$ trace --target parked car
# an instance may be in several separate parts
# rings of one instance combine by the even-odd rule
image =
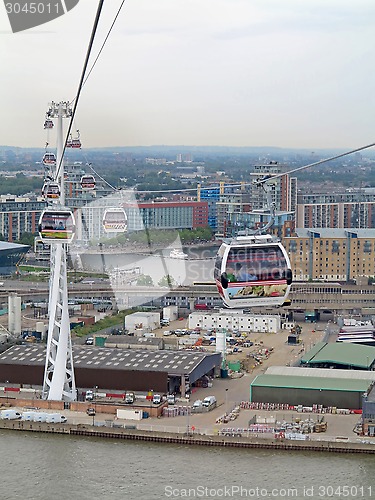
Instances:
[[[96,411],[95,408],[89,407],[91,408],[87,408],[86,412],[88,416],[94,416],[96,415]]]

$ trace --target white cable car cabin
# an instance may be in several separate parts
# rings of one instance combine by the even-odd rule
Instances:
[[[75,138],[73,139],[69,139],[66,144],[66,147],[69,148],[81,148],[82,145],[80,140],[79,138]]]
[[[70,139],[67,140],[66,145],[67,148],[81,148],[80,134],[78,130],[77,131],[77,135],[74,139],[72,136],[72,134],[70,134]]]
[[[47,199],[58,199],[60,196],[60,187],[58,183],[56,182],[46,181],[43,186],[42,189],[42,196]]]
[[[42,161],[44,165],[56,165],[56,157],[54,153],[45,153],[43,157]]]
[[[127,229],[127,217],[124,209],[120,208],[109,208],[105,210],[103,218],[103,228],[106,233],[116,233],[125,232]]]
[[[96,181],[94,176],[92,175],[83,175],[81,178],[80,182],[82,190],[94,190],[96,185]]]
[[[250,236],[238,237],[229,242],[223,242],[217,253],[214,272],[214,276],[217,287],[225,305],[230,308],[248,308],[262,306],[282,306],[286,302],[290,291],[292,280],[292,272],[290,268],[290,261],[285,249],[280,242],[269,235],[254,235]]]
[[[44,123],[44,129],[52,129],[54,125],[52,120],[48,118],[47,118]]]
[[[53,242],[64,243],[70,243],[73,239],[75,232],[75,220],[72,211],[65,207],[61,207],[58,209],[49,208],[43,211],[39,220],[39,224],[38,229],[40,238],[44,244]]]

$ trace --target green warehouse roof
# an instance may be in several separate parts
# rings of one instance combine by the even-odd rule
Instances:
[[[319,342],[312,350],[305,354],[301,360],[301,364],[307,364],[311,366],[325,364],[333,364],[354,367],[361,369],[368,369],[375,363],[375,347],[346,343],[329,343]]]
[[[373,381],[369,380],[331,378],[317,377],[293,376],[267,375],[263,374],[257,376],[251,384],[251,387],[268,387],[277,388],[300,389],[326,390],[337,391],[360,392],[366,392]]]

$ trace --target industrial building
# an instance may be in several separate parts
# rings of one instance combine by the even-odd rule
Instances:
[[[157,350],[164,349],[164,340],[161,338],[152,338],[138,337],[126,335],[108,335],[107,337],[101,336],[95,336],[95,345],[99,347],[102,340],[104,344],[104,347],[108,348],[129,349]]]
[[[278,333],[281,329],[281,317],[278,315],[258,315],[245,313],[241,310],[231,310],[223,309],[218,312],[202,311],[198,312],[194,312],[189,315],[189,328],[192,329],[198,328],[205,329],[226,329],[232,331],[238,331],[262,333]]]
[[[125,316],[125,328],[131,333],[137,333],[137,330],[141,335],[143,332],[150,331],[160,328],[160,312],[136,312]]]
[[[375,437],[375,381],[363,397],[362,416],[362,424],[363,434],[365,435]]]
[[[362,396],[375,381],[374,372],[305,368],[271,367],[263,374],[256,377],[250,387],[250,402],[276,403],[308,406],[319,405],[330,407],[353,409],[362,409]]]
[[[373,370],[375,366],[375,347],[346,343],[331,343],[319,342],[308,352],[301,358],[301,365],[318,368],[342,368],[350,370]]]
[[[17,266],[24,257],[29,250],[31,246],[26,245],[11,243],[0,241],[0,275],[10,275],[17,271]]]
[[[192,385],[205,375],[212,376],[220,369],[222,359],[220,353],[209,354],[200,352],[178,351],[165,351],[133,350],[101,348],[85,346],[73,346],[73,358],[76,384],[78,388],[87,388],[96,387],[109,390],[129,390],[147,392],[152,390],[163,393],[178,392],[184,396],[190,389]],[[43,379],[46,353],[43,345],[18,345],[10,348],[0,355],[0,383],[31,385],[41,386]]]

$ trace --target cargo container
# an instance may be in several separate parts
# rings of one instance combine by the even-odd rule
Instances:
[[[118,419],[137,420],[141,420],[143,415],[142,416],[143,412],[139,410],[125,409],[117,409],[117,417]]]

